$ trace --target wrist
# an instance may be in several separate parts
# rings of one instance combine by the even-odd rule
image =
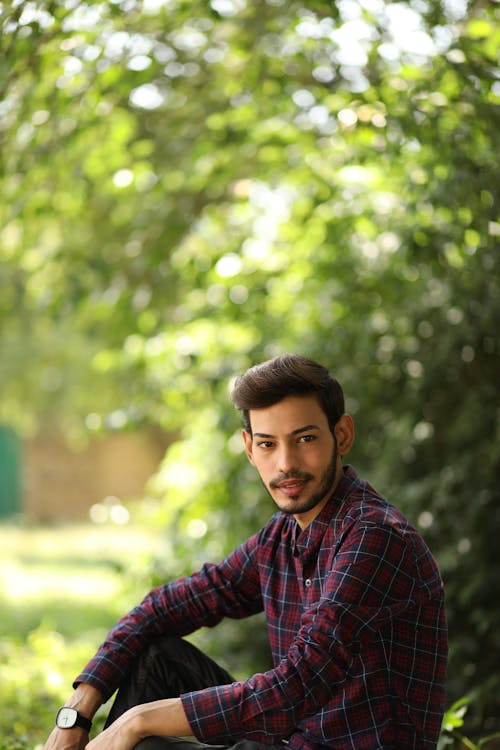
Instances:
[[[67,730],[75,728],[80,728],[84,730],[88,733],[92,727],[92,723],[90,719],[82,714],[76,708],[65,706],[59,709],[56,716],[56,726],[60,729]]]
[[[82,682],[75,690],[73,694],[63,707],[58,710],[56,717],[56,726],[63,730],[78,729],[89,732],[92,725],[92,719],[103,700],[101,693],[95,688]]]

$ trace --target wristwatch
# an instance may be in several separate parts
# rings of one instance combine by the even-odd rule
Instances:
[[[61,707],[58,711],[56,717],[56,725],[58,728],[67,729],[75,727],[79,727],[84,728],[88,733],[92,726],[91,720],[85,717],[74,708],[68,707]]]

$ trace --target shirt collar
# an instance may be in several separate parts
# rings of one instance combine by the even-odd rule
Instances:
[[[308,557],[316,552],[319,548],[324,535],[332,520],[338,511],[340,505],[349,493],[351,486],[359,480],[354,469],[350,465],[346,465],[342,470],[342,474],[335,490],[332,496],[320,513],[304,531],[301,530],[299,525],[294,521],[293,543],[295,552],[303,558]]]

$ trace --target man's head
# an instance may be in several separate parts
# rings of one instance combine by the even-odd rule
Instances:
[[[342,457],[348,453],[354,438],[353,420],[344,411],[344,400],[341,386],[321,365],[296,355],[283,355],[251,369],[236,381],[232,396],[233,403],[244,413],[243,438],[248,459],[257,470],[265,487],[281,511],[294,515],[301,528],[307,528],[331,497],[340,478]]]
[[[335,424],[344,413],[345,408],[343,391],[339,382],[331,376],[325,367],[311,360],[295,354],[283,354],[251,368],[236,380],[231,397],[236,408],[242,411],[245,430],[252,435],[250,411],[274,405],[286,397],[312,395],[316,398],[327,419],[332,435]]]

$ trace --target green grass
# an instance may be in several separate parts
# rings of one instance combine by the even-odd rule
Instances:
[[[1,577],[0,600],[2,611],[0,626],[0,637],[5,635],[23,637],[45,622],[66,637],[76,637],[85,631],[106,627],[135,602],[148,586],[146,571],[149,557],[159,539],[151,532],[136,528],[109,526],[101,527],[86,525],[45,528],[26,528],[0,524],[0,563]]]
[[[149,588],[148,563],[159,543],[159,535],[143,528],[110,526],[78,525],[43,528],[4,524],[0,528],[0,676],[0,750],[14,750],[18,747],[31,748],[43,743],[52,725],[55,708],[71,693],[71,682],[92,655],[108,629],[125,611],[136,603]]]

